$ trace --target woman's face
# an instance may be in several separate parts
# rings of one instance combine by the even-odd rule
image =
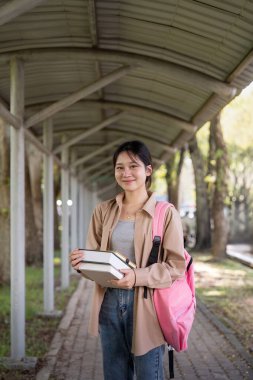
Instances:
[[[146,182],[146,177],[151,175],[152,171],[151,164],[145,167],[144,163],[140,160],[138,156],[131,156],[126,152],[121,152],[118,157],[116,162],[115,169],[115,178],[117,182],[122,189],[126,191],[134,191],[144,187]]]

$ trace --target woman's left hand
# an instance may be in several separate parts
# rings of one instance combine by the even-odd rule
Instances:
[[[136,277],[134,270],[130,269],[123,269],[119,271],[124,274],[124,277],[122,279],[118,280],[112,280],[108,281],[108,288],[110,285],[111,284],[119,288],[130,289],[134,287],[135,283],[135,275]]]

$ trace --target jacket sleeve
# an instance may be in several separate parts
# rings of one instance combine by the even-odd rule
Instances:
[[[135,270],[136,278],[135,286],[146,286],[152,288],[163,288],[170,287],[175,280],[183,276],[185,272],[186,264],[184,255],[183,232],[181,220],[179,214],[175,208],[171,207],[168,211],[165,222],[163,241],[163,247],[164,251],[163,256],[163,262],[153,264],[145,268],[139,268]]]
[[[102,219],[103,221],[102,214],[102,208],[101,204],[98,204],[95,209],[92,215],[89,226],[87,235],[86,244],[87,249],[99,250],[101,245],[102,233]]]

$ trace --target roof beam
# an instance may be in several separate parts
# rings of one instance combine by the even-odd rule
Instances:
[[[111,161],[112,163],[112,156],[110,155],[111,156],[104,158],[106,159],[101,160],[97,160],[99,161],[97,162],[92,165],[91,165],[87,168],[79,172],[79,174],[84,176],[88,174],[91,171],[98,168],[102,165],[103,165],[108,162]]]
[[[0,26],[5,24],[9,22],[18,16],[32,9],[42,3],[46,1],[44,0],[11,0],[13,1],[9,1],[1,7],[0,8]]]
[[[148,108],[134,105],[126,103],[105,101],[107,102],[91,101],[85,102],[88,107],[94,105],[95,107],[99,107],[107,109],[112,108],[120,109],[121,111],[125,111],[130,114],[135,115],[139,117],[142,117],[159,121],[164,124],[168,125],[172,122],[177,124],[181,129],[192,132],[196,131],[196,126],[189,122],[180,118],[160,111],[152,110]]]
[[[18,129],[21,127],[21,123],[13,114],[9,112],[5,106],[5,104],[1,99],[0,102],[0,116],[2,116],[5,121],[15,128]],[[32,132],[26,129],[24,129],[24,133],[26,138],[35,146],[36,146],[38,150],[47,155],[51,155],[52,154],[39,140]],[[67,169],[67,167],[62,165],[61,161],[59,159],[56,155],[52,155],[55,161],[59,166],[64,168]]]
[[[206,121],[204,120],[211,120],[214,116],[219,110],[215,111],[215,104],[219,103],[220,97],[216,94],[212,94],[208,99],[193,117],[192,120],[195,123],[200,126]],[[239,64],[229,75],[227,78],[227,82],[230,83],[236,81],[236,80],[242,73],[245,69],[252,64],[253,60],[253,50],[251,50],[248,54]],[[226,99],[226,105],[228,102],[228,100],[232,100],[233,96],[231,95],[230,99]]]
[[[34,125],[40,122],[45,120],[50,117],[63,110],[82,99],[113,82],[128,74],[130,70],[132,70],[134,66],[122,66],[103,77],[93,83],[62,99],[52,104],[43,110],[32,116],[26,120],[25,125],[26,128],[32,127]]]
[[[175,153],[176,150],[177,149],[163,142],[166,140],[164,140],[162,141],[143,133],[139,133],[135,131],[130,133],[129,132],[128,130],[121,127],[119,131],[115,131],[118,132],[123,132],[127,134],[130,137],[134,139],[136,139],[136,137],[140,137],[140,138],[152,141],[152,143],[155,143],[159,145],[165,150],[168,152],[173,153]],[[113,130],[111,129],[110,129],[111,131]]]
[[[253,60],[253,50],[251,50],[248,54],[239,64],[232,72],[227,78],[227,82],[230,83],[237,79],[245,69],[247,69],[248,66],[252,64]]]
[[[125,114],[124,112],[120,112],[104,120],[96,125],[92,127],[88,130],[75,137],[55,148],[53,152],[56,154],[57,153],[58,153],[65,148],[69,147],[74,144],[84,139],[93,134],[94,134],[107,126],[117,121],[122,118]]]
[[[111,148],[117,144],[121,141],[122,141],[122,137],[116,140],[109,143],[96,150],[89,154],[76,160],[72,165],[72,167],[75,167],[88,161],[92,158],[105,151]]]
[[[103,61],[113,62],[123,64],[139,66],[147,69],[153,72],[159,72],[173,79],[180,78],[182,82],[191,85],[195,88],[206,89],[223,96],[235,96],[237,88],[225,81],[219,80],[211,76],[188,67],[164,60],[133,53],[121,52],[115,50],[103,49],[92,49],[70,48],[66,49],[62,48],[48,49],[31,49],[16,51],[15,54],[21,55],[26,61],[41,60],[47,61],[51,57],[57,57],[57,60],[68,60],[72,59],[76,61],[78,60]],[[3,59],[10,59],[11,53],[5,53],[0,57],[0,61]]]
[[[82,178],[84,179],[84,184],[86,184],[90,182],[91,181],[95,181],[100,175],[111,172],[111,174],[113,174],[112,169],[112,167],[105,166],[107,167],[103,167],[102,169],[91,175],[86,178]]]
[[[21,127],[21,120],[20,120],[9,111],[1,101],[0,102],[0,116],[2,116],[5,121],[17,129]]]
[[[119,102],[105,101],[96,101],[88,100],[83,103],[88,107],[92,107],[106,109],[117,109],[128,113],[136,116],[154,120],[162,123],[168,126],[172,122],[177,124],[182,129],[190,132],[194,132],[196,130],[196,126],[192,123],[180,118],[167,113],[132,104]]]
[[[130,114],[149,119],[152,119],[163,124],[168,125],[172,123],[176,124],[175,126],[187,131],[192,132],[196,131],[197,127],[194,124],[176,116],[160,111],[153,109],[128,103],[109,101],[85,100],[81,104],[83,106],[88,108],[113,109],[124,111]],[[37,108],[40,104],[35,104],[27,107],[26,106],[26,110],[32,110],[33,108]],[[43,103],[39,106],[44,106],[49,103]]]
[[[95,7],[94,0],[88,0],[88,6],[89,22],[90,32],[92,43],[93,46],[97,46],[97,40],[98,42],[97,33],[97,28],[96,15],[96,11]]]

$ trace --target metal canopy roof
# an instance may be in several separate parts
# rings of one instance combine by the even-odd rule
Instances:
[[[54,142],[54,154],[60,157],[61,149],[68,147],[74,160],[71,165],[88,185],[95,181],[102,197],[108,195],[105,188],[113,181],[109,158],[115,146],[122,141],[132,139],[141,139],[148,145],[157,164],[167,159],[173,151],[183,145],[199,127],[209,120],[249,83],[253,80],[253,1],[228,0],[224,1],[208,0],[204,1],[178,0],[155,1],[149,0],[102,1],[90,0],[0,0],[0,114],[18,128],[21,123],[9,114],[10,94],[10,60],[15,57],[24,61],[25,69],[25,125],[29,139],[35,136],[42,142],[43,122],[51,116],[53,120]]]

